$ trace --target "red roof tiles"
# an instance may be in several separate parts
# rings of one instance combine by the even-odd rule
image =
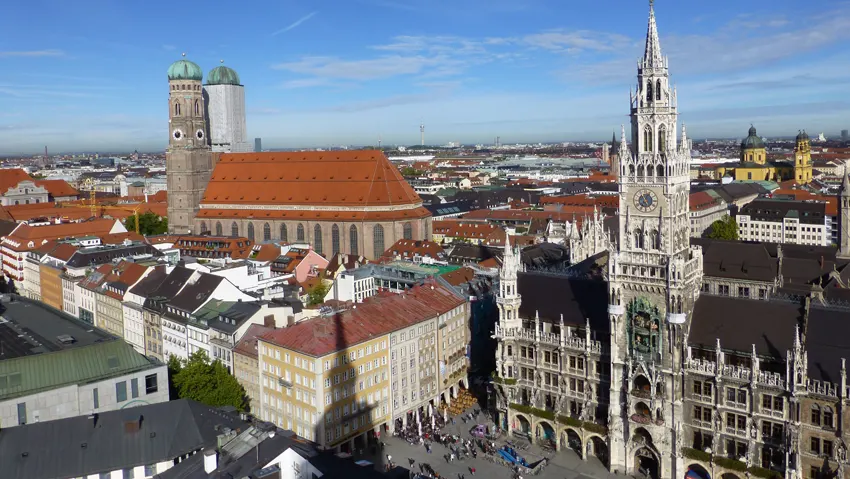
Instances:
[[[318,317],[262,335],[263,340],[291,350],[315,357],[320,357],[432,318],[449,311],[465,302],[447,289],[431,282],[415,287],[402,294],[384,292],[370,298],[353,309],[330,317]]]

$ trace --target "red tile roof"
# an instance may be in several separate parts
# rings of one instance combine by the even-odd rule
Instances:
[[[431,213],[424,207],[418,207],[393,211],[347,211],[343,206],[338,210],[327,211],[281,210],[248,209],[244,210],[226,209],[201,209],[196,217],[213,221],[217,219],[251,218],[261,221],[265,219],[270,219],[300,221],[321,220],[330,221],[391,221],[409,219],[417,219],[429,217]]]
[[[215,167],[202,200],[202,204],[283,205],[360,206],[364,207],[406,205],[421,206],[421,200],[383,153],[376,150],[359,150],[361,151],[244,153],[223,154]]]
[[[4,195],[9,189],[16,186],[22,181],[34,181],[23,169],[15,168],[10,169],[0,169],[0,195]]]
[[[462,267],[462,268],[446,273],[440,276],[453,286],[458,286],[468,282],[472,280],[475,276],[475,272],[472,268],[466,267]]]
[[[262,339],[276,345],[314,357],[319,357],[354,346],[363,342],[432,318],[449,311],[465,302],[446,288],[430,281],[421,286],[417,286],[402,294],[383,292],[366,300],[354,309],[329,317],[318,317],[262,335]]]
[[[78,247],[68,243],[61,243],[54,249],[48,254],[55,258],[65,262],[69,261],[74,254],[78,251]]]
[[[48,190],[49,194],[54,197],[58,197],[79,196],[80,193],[64,180],[60,180],[35,180],[34,183],[38,186],[43,187]]]
[[[394,244],[384,252],[384,257],[393,258],[400,257],[403,259],[413,259],[415,256],[428,257],[435,259],[442,259],[445,255],[444,249],[437,243],[430,241],[401,239]]]
[[[46,241],[87,236],[99,236],[109,234],[117,220],[107,219],[96,219],[77,223],[65,223],[40,226],[31,226],[27,224],[19,224],[17,228],[5,238],[20,244],[17,248],[7,243],[10,248],[17,251],[28,251],[32,249]],[[34,242],[33,248],[28,246],[28,242]]]
[[[256,359],[258,358],[257,342],[257,338],[262,335],[275,330],[275,328],[271,328],[258,324],[251,324],[240,341],[236,345],[233,352]]]
[[[719,203],[718,199],[703,191],[704,192],[699,192],[691,193],[689,197],[689,207],[690,211],[700,211],[715,206]]]

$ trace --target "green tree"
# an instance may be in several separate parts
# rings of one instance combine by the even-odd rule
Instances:
[[[712,223],[710,230],[707,237],[711,239],[734,240],[739,240],[738,226],[734,217],[727,215],[723,217],[723,218]]]
[[[314,306],[323,303],[326,295],[330,288],[330,284],[321,283],[308,292],[308,306]]]
[[[419,176],[423,173],[420,171],[408,166],[401,168],[400,173],[405,177]]]
[[[168,221],[167,217],[162,217],[152,212],[147,212],[138,216],[139,224],[139,233],[146,236],[165,234],[168,229]],[[125,219],[124,226],[129,231],[136,231],[136,216],[130,216]]]
[[[218,359],[211,362],[203,349],[191,354],[188,361],[183,362],[169,357],[168,366],[169,372],[176,370],[171,378],[178,398],[192,399],[210,406],[217,407],[229,405],[240,411],[245,411],[247,407],[245,389]]]

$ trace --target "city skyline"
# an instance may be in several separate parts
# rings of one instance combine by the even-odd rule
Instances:
[[[437,2],[362,0],[353,3],[265,4],[250,11],[234,11],[226,20],[236,26],[223,28],[214,2],[191,15],[198,28],[179,28],[177,22],[149,13],[160,9],[121,4],[75,9],[59,3],[14,5],[6,20],[7,42],[0,46],[0,93],[5,107],[0,114],[0,154],[39,153],[47,143],[53,151],[162,151],[168,141],[166,68],[184,52],[207,73],[221,61],[238,71],[246,91],[249,138],[261,137],[266,148],[322,147],[352,144],[419,144],[419,123],[425,123],[425,144],[492,142],[499,135],[503,144],[606,139],[627,119],[623,106],[647,32],[632,19],[646,10],[646,2],[615,3],[601,16],[593,5],[562,6],[558,1],[536,0],[517,5],[506,1]],[[743,137],[750,122],[766,137],[788,136],[800,129],[836,135],[850,110],[850,103],[836,100],[850,77],[847,54],[839,48],[850,33],[850,13],[827,1],[813,1],[802,7],[791,2],[753,1],[744,14],[733,1],[714,2],[711,13],[698,10],[698,6],[662,0],[660,41],[677,75],[679,98],[685,105],[681,115],[693,137]],[[36,15],[49,29],[33,29],[16,19]],[[76,27],[82,11],[95,28],[82,32]],[[370,19],[379,27],[367,28],[350,18]]]

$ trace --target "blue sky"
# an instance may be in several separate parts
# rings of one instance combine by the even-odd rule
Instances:
[[[184,52],[207,72],[222,60],[238,72],[246,88],[249,137],[262,137],[265,148],[376,144],[379,134],[385,144],[418,144],[420,121],[425,123],[427,144],[489,142],[498,135],[503,143],[607,139],[627,118],[629,88],[635,83],[636,61],[643,51],[649,2],[637,0],[348,0],[206,1],[34,0],[4,4],[0,27],[0,154],[42,151],[45,144],[53,151],[162,150],[167,142],[167,67]],[[670,59],[672,77],[678,86],[680,113],[692,137],[742,137],[752,121],[767,136],[791,135],[801,128],[833,135],[850,125],[850,3],[824,0],[655,1],[662,47]]]

